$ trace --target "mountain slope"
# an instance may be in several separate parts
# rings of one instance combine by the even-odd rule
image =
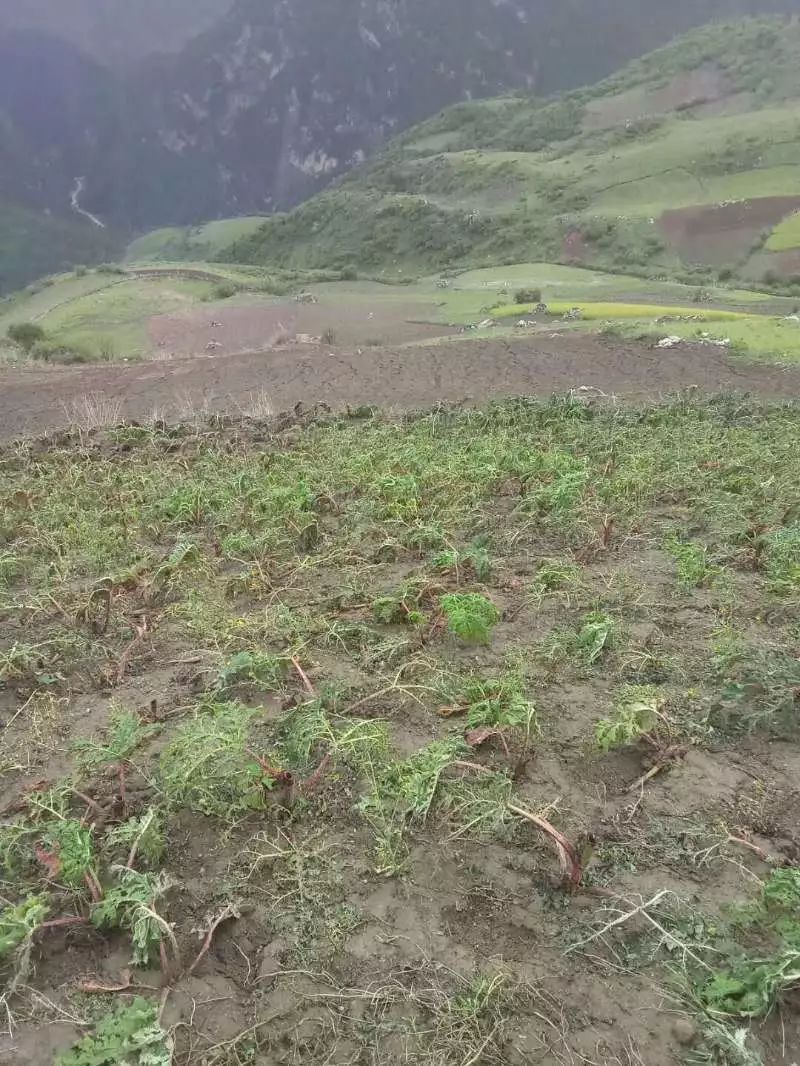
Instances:
[[[269,220],[256,234],[223,253],[245,262],[362,269],[397,273],[459,265],[547,259],[640,270],[675,271],[692,264],[703,264],[753,277],[772,270],[783,276],[800,274],[800,258],[784,248],[779,254],[760,247],[771,229],[800,205],[800,73],[795,60],[800,43],[800,21],[752,20],[701,29],[635,63],[600,85],[545,102],[521,95],[458,105],[398,138],[370,164],[289,215]]]
[[[56,35],[109,66],[132,65],[155,51],[177,51],[231,8],[232,0],[101,0],[0,0],[0,32],[22,29],[43,31]]]

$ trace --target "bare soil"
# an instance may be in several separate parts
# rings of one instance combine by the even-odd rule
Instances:
[[[552,335],[510,340],[454,341],[428,347],[346,349],[304,345],[263,353],[226,354],[217,352],[204,357],[157,361],[131,366],[32,367],[0,370],[0,438],[43,434],[76,421],[77,409],[87,395],[119,403],[119,415],[126,419],[173,418],[206,411],[249,410],[256,397],[261,407],[266,399],[275,411],[322,402],[334,409],[371,405],[410,410],[443,401],[475,405],[490,397],[549,394],[584,387],[627,400],[653,399],[692,386],[704,392],[735,390],[781,399],[800,396],[800,370],[751,365],[731,358],[713,348],[687,344],[665,351],[641,343],[612,341],[589,335]]]
[[[426,322],[431,313],[431,305],[409,301],[383,301],[375,311],[369,311],[370,301],[321,296],[319,303],[301,303],[287,300],[278,302],[264,300],[243,305],[217,304],[153,317],[147,326],[154,350],[166,356],[204,355],[210,344],[217,353],[259,352],[283,345],[301,335],[317,339],[331,333],[338,344],[359,347],[381,344],[401,344],[444,336],[457,331],[441,324]]]
[[[667,211],[660,217],[659,224],[665,237],[684,260],[723,265],[744,257],[764,229],[772,228],[788,215],[794,212],[800,204],[800,197],[786,196],[745,200],[718,206],[700,206]]]
[[[526,593],[542,557],[557,551],[555,533],[531,535],[497,563],[486,586],[502,615],[490,646],[460,649],[432,630],[413,652],[492,677],[517,647],[529,649],[601,598],[614,601],[626,628],[622,647],[596,669],[543,670],[535,689],[543,733],[515,773],[515,788],[532,811],[545,811],[570,836],[597,848],[591,879],[572,896],[558,889],[556,857],[542,834],[525,825],[511,838],[481,842],[423,824],[414,834],[407,874],[388,878],[374,871],[370,828],[355,811],[359,786],[344,769],[325,775],[293,813],[278,803],[221,834],[219,822],[185,811],[170,824],[166,868],[178,882],[169,897],[169,914],[185,960],[194,959],[208,922],[231,898],[242,904],[236,918],[221,924],[199,966],[170,984],[160,971],[134,971],[132,980],[163,1008],[162,1022],[175,1036],[175,1066],[396,1066],[413,1061],[444,1066],[677,1066],[700,1035],[659,967],[646,925],[614,948],[604,941],[571,948],[616,913],[663,890],[702,909],[739,902],[745,886],[769,875],[759,847],[777,864],[800,858],[800,753],[796,742],[748,738],[734,745],[699,744],[641,788],[629,789],[645,768],[640,751],[623,750],[600,758],[587,739],[615,687],[650,661],[655,671],[676,668],[680,691],[689,690],[720,622],[719,607],[708,588],[676,593],[674,563],[642,529],[585,555],[579,604],[560,594],[538,603]],[[316,361],[331,360],[327,380],[308,355],[283,353],[310,365],[283,386],[283,401],[322,398],[313,388],[326,379],[331,403],[385,397],[402,404],[558,389],[589,382],[632,398],[693,383],[702,364],[701,387],[762,387],[768,395],[797,395],[800,376],[737,366],[702,348],[657,352],[582,337],[500,344],[496,341],[427,351],[376,354],[371,375],[342,353],[315,352]],[[95,642],[109,657],[62,677],[49,702],[23,703],[31,693],[24,679],[0,692],[0,711],[7,757],[17,763],[2,779],[0,802],[7,808],[37,782],[64,775],[71,741],[97,733],[113,705],[127,707],[170,730],[183,720],[212,675],[215,651],[176,629],[168,606],[135,585],[116,590],[111,629]],[[98,994],[97,986],[125,986],[130,951],[124,937],[73,927],[42,934],[32,956],[31,997],[23,998],[14,1033],[0,1035],[0,1065],[45,1066],[86,1032],[85,1020],[129,1001],[131,991]],[[261,590],[250,587],[234,601],[243,618],[278,603],[299,615],[311,605],[337,623],[372,622],[367,604],[342,605],[343,578],[368,575],[371,588],[391,588],[422,565],[415,556],[388,560],[367,540],[350,570],[340,552],[325,566],[293,566]],[[395,750],[411,753],[452,733],[454,720],[432,706],[380,690],[375,664],[343,646],[313,643],[301,653],[311,687],[342,686],[377,695],[349,706],[348,715],[386,720]],[[235,428],[174,435],[166,460],[193,478],[199,456],[292,451],[303,425]],[[750,640],[767,644],[787,632],[792,613],[767,599],[760,574],[731,570]],[[498,973],[510,986],[506,1015],[460,1043],[462,999],[481,976]],[[139,446],[100,434],[87,447],[75,436],[75,463],[129,473],[164,457]],[[753,1029],[766,1066],[791,1066],[800,1042],[800,1015],[787,1007]],[[25,607],[0,615],[0,646],[41,636],[46,625],[75,623],[62,606],[75,591],[55,585],[60,615]],[[133,376],[175,370],[165,364],[115,371],[114,393],[146,406],[165,391],[165,380]],[[245,690],[235,694],[258,709],[258,729],[307,696],[294,677],[287,700]],[[218,402],[228,402],[232,381],[224,357],[186,363],[186,386],[212,372]],[[502,536],[521,487],[501,484],[487,506],[488,526]],[[40,430],[69,382],[96,371],[52,372],[50,401],[29,417]],[[139,618],[146,603],[151,627],[122,672],[117,668],[129,638],[126,618]],[[132,770],[128,782],[129,813],[142,814],[152,791],[145,776]],[[114,810],[116,780],[101,776],[83,786],[97,806]],[[333,529],[359,493],[328,499],[323,519]],[[492,740],[474,758],[504,767],[503,747]],[[251,388],[260,363],[237,358],[240,383]],[[45,464],[67,453],[44,442],[35,459]],[[164,741],[157,738],[135,760],[146,766]],[[666,495],[664,509],[677,522],[685,512]],[[730,826],[739,843],[722,843]],[[709,862],[697,859],[711,840]]]
[[[588,106],[584,125],[586,129],[603,129],[620,125],[646,117],[664,114],[678,109],[704,105],[722,100],[729,94],[731,86],[727,75],[714,66],[706,66],[693,71],[678,74],[666,85],[657,89],[634,89],[594,101]]]

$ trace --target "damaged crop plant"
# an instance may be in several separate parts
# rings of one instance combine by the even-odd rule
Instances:
[[[728,397],[619,409],[569,397],[393,418],[373,414],[263,426],[223,420],[201,428],[128,426],[56,442],[8,446],[0,455],[0,674],[3,689],[0,959],[7,1040],[21,1042],[56,1020],[63,1036],[51,1059],[60,1066],[421,1061],[432,1066],[549,1062],[638,1063],[667,1046],[688,1062],[735,1066],[780,1063],[781,1033],[795,1034],[800,964],[796,783],[800,634],[799,410]]]

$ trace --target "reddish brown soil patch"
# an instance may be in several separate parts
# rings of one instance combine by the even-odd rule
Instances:
[[[589,248],[587,243],[582,234],[579,230],[572,230],[564,239],[562,247],[562,260],[566,263],[579,265],[585,263],[589,257]]]
[[[585,129],[603,129],[620,125],[645,117],[660,115],[695,105],[704,105],[723,98],[730,92],[731,86],[728,76],[714,66],[706,66],[693,71],[676,75],[666,86],[650,90],[638,88],[592,102],[587,108],[584,124]]]
[[[761,251],[754,255],[748,262],[744,270],[745,276],[761,281],[768,271],[782,278],[794,279],[800,276],[800,249],[790,249],[785,251],[777,252]]]
[[[148,328],[154,348],[166,355],[179,356],[201,355],[210,350],[231,353],[264,351],[303,335],[318,338],[332,332],[339,344],[362,346],[378,343],[398,344],[437,337],[454,332],[449,327],[423,321],[432,311],[427,304],[376,302],[374,310],[367,310],[370,305],[366,300],[329,299],[323,295],[319,303],[307,304],[292,301],[262,302],[244,306],[219,303],[151,318]]]
[[[800,205],[800,196],[782,196],[746,200],[716,206],[702,205],[664,212],[659,221],[661,230],[667,240],[685,261],[725,265],[744,257],[763,230],[773,227]]]
[[[123,417],[147,420],[155,411],[166,417],[183,417],[188,409],[205,410],[247,409],[254,396],[267,394],[275,411],[322,401],[336,409],[367,404],[409,409],[429,406],[439,400],[468,404],[484,402],[485,398],[532,394],[546,395],[586,386],[627,399],[652,399],[693,385],[704,392],[743,390],[779,398],[800,397],[800,371],[740,363],[713,349],[688,344],[665,352],[634,342],[611,342],[588,334],[519,339],[453,342],[431,347],[401,349],[371,348],[358,352],[306,346],[281,351],[153,362],[140,365],[9,369],[0,373],[0,438],[43,433],[70,422],[70,406],[91,393],[119,400]]]

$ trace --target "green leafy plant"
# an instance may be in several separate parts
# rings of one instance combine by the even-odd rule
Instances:
[[[111,847],[122,847],[126,849],[127,865],[132,868],[135,858],[140,857],[149,867],[157,867],[162,859],[166,849],[166,843],[161,815],[155,808],[150,808],[141,816],[133,817],[110,829],[105,838]]]
[[[433,558],[433,566],[438,570],[458,574],[464,572],[471,573],[479,581],[484,582],[488,580],[491,575],[491,562],[484,537],[476,540],[471,545],[462,551],[452,548],[440,552]]]
[[[91,921],[99,929],[119,929],[130,932],[133,948],[132,961],[134,965],[147,966],[158,952],[165,934],[172,940],[170,928],[155,910],[156,901],[170,888],[172,883],[164,873],[141,873],[128,868],[118,868],[118,881],[92,909]]]
[[[721,572],[719,567],[710,563],[708,559],[708,550],[706,546],[692,541],[687,541],[673,535],[667,539],[664,550],[676,560],[679,580],[683,587],[687,589],[699,587],[706,585]]]
[[[596,663],[614,643],[615,625],[613,619],[603,611],[595,611],[586,616],[582,626],[576,637],[575,646],[577,651],[588,665]]]
[[[96,859],[92,832],[80,822],[71,818],[53,819],[45,826],[41,842],[37,847],[36,853],[40,863],[46,867],[52,876],[71,888],[78,888],[85,883],[94,897],[99,896],[100,892],[96,871]]]
[[[705,1008],[716,1014],[730,1017],[759,1018],[769,1014],[782,994],[800,985],[800,950],[788,950],[769,958],[754,958],[743,956],[731,964],[729,968],[719,970],[701,987],[700,996]]]
[[[423,602],[428,594],[428,588],[424,581],[417,580],[410,580],[405,582],[397,592],[389,593],[376,599],[372,604],[372,610],[375,620],[383,624],[395,624],[416,626],[424,624],[426,616],[423,606]]]
[[[105,742],[87,739],[77,741],[74,748],[82,765],[88,769],[109,768],[115,769],[119,779],[121,799],[126,803],[126,779],[131,756],[143,743],[160,731],[160,726],[154,724],[144,725],[138,715],[133,712],[118,708],[113,708],[109,716],[109,725]]]
[[[230,657],[223,665],[218,675],[217,686],[221,691],[237,684],[249,684],[270,687],[276,686],[285,678],[287,670],[287,660],[264,652],[244,650]]]
[[[465,685],[461,699],[467,704],[467,728],[474,729],[483,727],[500,729],[509,728],[522,728],[528,738],[536,726],[536,710],[534,704],[525,698],[521,681],[517,676],[509,675],[501,678],[491,679],[473,679]]]
[[[201,706],[192,718],[180,727],[160,757],[160,777],[163,790],[169,802],[176,807],[186,806],[201,813],[227,819],[237,818],[255,810],[264,810],[276,779],[268,773],[248,748],[249,727],[255,712],[235,702],[212,701]]]
[[[614,714],[609,718],[600,720],[595,727],[595,740],[598,748],[606,753],[614,749],[634,744],[656,727],[664,700],[658,689],[647,686],[631,686],[624,689],[615,705]]]
[[[7,906],[0,911],[0,960],[6,959],[28,941],[47,915],[50,906],[45,895],[31,895],[17,904]]]
[[[92,1034],[86,1036],[70,1050],[56,1058],[54,1066],[169,1066],[172,1061],[172,1039],[162,1028],[158,1020],[158,1008],[138,996],[129,1004],[120,1007],[100,1019]]]
[[[440,602],[441,608],[451,631],[467,643],[488,643],[492,629],[500,618],[500,613],[490,599],[478,593],[448,593],[441,597]]]

